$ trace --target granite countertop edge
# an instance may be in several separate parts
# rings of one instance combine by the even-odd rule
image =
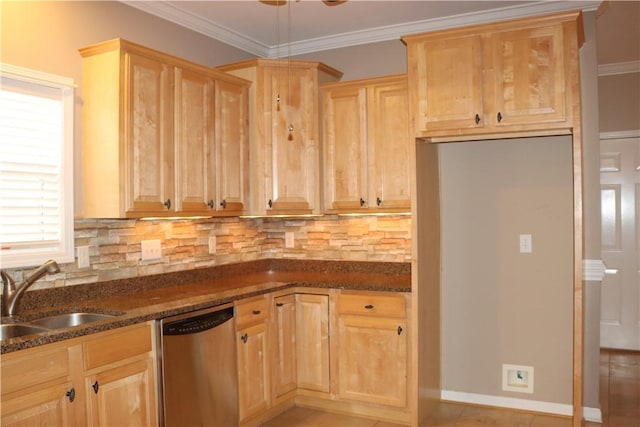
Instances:
[[[73,327],[52,330],[38,334],[4,340],[0,342],[0,354],[4,354],[135,324],[164,318],[263,294],[287,289],[306,288],[393,292],[411,292],[410,263],[289,260],[278,259],[253,261],[138,278],[126,279],[38,291],[26,292],[19,315],[12,319],[2,317],[2,323],[21,323],[56,314],[74,312],[89,312],[115,315],[114,317]]]

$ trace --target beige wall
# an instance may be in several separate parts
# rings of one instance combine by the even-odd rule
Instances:
[[[640,73],[629,73],[598,77],[599,118],[600,132],[613,132],[629,130],[640,130]]]
[[[444,144],[441,148],[442,258],[442,384],[444,390],[572,404],[573,213],[572,194],[572,157],[570,136]],[[506,364],[533,366],[535,370],[535,389],[533,395],[502,391],[502,366]],[[533,234],[533,254],[519,254],[519,234]]]

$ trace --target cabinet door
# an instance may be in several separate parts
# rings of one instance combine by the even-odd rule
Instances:
[[[240,422],[269,408],[270,401],[269,396],[268,352],[267,330],[266,321],[240,330],[237,334],[238,375],[239,389],[239,414]]]
[[[368,205],[367,166],[367,95],[365,87],[339,87],[325,90],[323,94],[324,152],[324,181],[325,211],[356,211]]]
[[[297,365],[297,384],[299,389],[304,389],[323,392],[329,392],[330,385],[329,366],[329,299],[328,295],[296,294],[296,343]]]
[[[407,386],[406,373],[407,367],[406,363],[407,355],[406,322],[402,319],[381,318],[372,316],[345,316],[339,316],[339,344],[338,348],[339,390],[340,398],[401,407],[406,407],[406,392]]]
[[[165,214],[174,210],[174,180],[172,86],[172,67],[137,54],[125,53],[124,99],[124,158],[120,160],[127,164],[124,170],[125,194],[127,212],[137,216],[148,214]]]
[[[408,93],[407,82],[404,78],[399,82],[371,86],[368,101],[369,132],[368,130],[369,170],[369,205],[379,209],[409,211],[411,206],[410,189],[410,177],[409,158],[410,144],[414,143],[414,139],[410,137],[409,126]]]
[[[478,34],[453,38],[430,38],[410,46],[409,59],[415,69],[414,87],[417,92],[415,96],[418,103],[416,122],[417,132],[426,132],[475,128],[483,125],[483,61],[482,40]]]
[[[567,118],[565,95],[566,86],[564,49],[562,24],[555,24],[541,27],[494,33],[491,38],[493,56],[494,72],[493,86],[495,105],[490,107],[491,113],[491,120],[496,126],[525,125],[531,123],[563,123]]]
[[[70,357],[68,347],[62,343],[55,343],[3,355],[0,360],[1,388],[2,395],[1,404],[1,426],[74,426],[84,412],[77,405],[82,405],[81,390],[76,388],[78,384],[74,385],[70,365]]]
[[[294,294],[275,298],[274,321],[275,325],[273,351],[274,356],[272,361],[273,369],[273,382],[274,398],[277,398],[296,389],[297,385],[296,336],[296,303]]]
[[[152,358],[147,358],[124,365],[105,370],[85,378],[88,425],[93,426],[152,426],[157,425],[155,398],[154,366]]]
[[[215,168],[214,123],[214,82],[210,77],[188,69],[175,68],[175,135],[176,211],[192,214],[205,214],[215,207],[215,180],[216,172]]]
[[[319,164],[317,71],[311,68],[285,67],[269,67],[264,69],[265,77],[265,143],[266,184],[268,203],[271,213],[310,213],[318,209]]]
[[[74,406],[82,403],[71,401],[67,394],[71,392],[76,393],[71,381],[64,381],[59,383],[43,385],[32,391],[22,395],[14,395],[2,400],[2,410],[1,425],[7,427],[56,426],[63,427],[76,425],[74,410]]]
[[[222,212],[233,214],[239,214],[248,208],[247,204],[249,175],[248,122],[248,91],[246,87],[222,81],[216,81],[215,86],[216,95],[215,124],[217,188],[217,209]]]

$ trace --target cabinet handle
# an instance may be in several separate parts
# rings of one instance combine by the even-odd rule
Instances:
[[[277,307],[281,307],[285,304],[281,302],[277,302],[276,305]]]
[[[226,209],[227,205],[226,200],[222,200],[220,203],[220,206],[224,209]]]
[[[93,389],[95,394],[97,394],[99,390],[99,385],[98,381],[95,381],[93,385],[92,386]]]
[[[71,403],[75,400],[75,388],[71,388],[70,390],[66,392],[66,395]]]
[[[269,199],[268,202],[268,207],[271,208],[273,207],[273,203],[271,199]]]
[[[500,123],[503,117],[502,116],[500,112],[498,112],[497,115],[497,119],[498,123]]]
[[[480,120],[481,120],[479,115],[477,113],[475,116],[475,122],[477,126],[480,122]]]
[[[382,200],[378,197],[377,196],[376,203],[378,207],[382,205]]]
[[[374,306],[370,304],[366,305],[363,307],[368,310],[370,310],[374,308]]]
[[[364,207],[366,202],[365,201],[364,199],[360,198],[360,206],[363,207]]]
[[[253,310],[252,313],[254,315],[258,315],[262,312],[259,310]]]
[[[403,328],[400,326],[399,325],[397,331],[398,335],[401,335],[402,331],[403,333]]]
[[[164,206],[168,209],[172,208],[171,207],[171,201],[172,200],[168,199],[164,202]]]
[[[241,338],[242,342],[245,343],[247,342],[248,338],[248,337],[247,333],[246,333],[242,335]]]
[[[209,200],[207,204],[207,206],[211,209],[213,209],[215,205],[214,201],[213,200]]]

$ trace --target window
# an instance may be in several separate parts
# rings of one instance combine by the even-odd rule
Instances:
[[[59,262],[72,262],[74,258],[73,229],[73,121],[74,84],[71,79],[24,69],[0,63],[0,267],[5,268],[39,265],[48,259],[53,259]]]

